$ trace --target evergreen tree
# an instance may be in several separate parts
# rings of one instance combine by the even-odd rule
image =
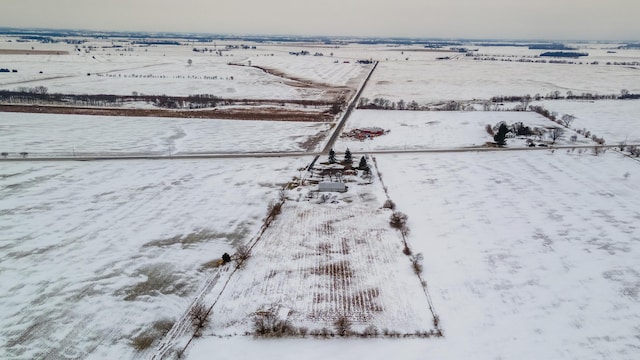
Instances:
[[[332,164],[336,163],[335,152],[332,148],[329,152],[328,159],[330,164]]]
[[[345,152],[344,159],[344,164],[349,165],[351,165],[353,161],[351,152],[350,151],[348,147]]]
[[[365,156],[362,156],[359,163],[358,169],[363,170],[368,169],[368,165]]]
[[[504,122],[502,122],[499,127],[497,134],[494,136],[494,140],[498,146],[504,146],[506,143],[505,139],[508,131],[508,128]]]

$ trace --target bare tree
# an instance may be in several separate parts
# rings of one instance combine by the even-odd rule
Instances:
[[[561,139],[564,135],[564,129],[560,128],[553,128],[549,130],[548,135],[551,140],[552,140],[552,144],[555,144],[556,140],[557,140]]]
[[[48,88],[44,86],[37,86],[32,89],[33,93],[42,95],[46,95],[48,92]]]
[[[346,316],[342,315],[334,322],[334,324],[336,332],[339,336],[343,336],[343,337],[351,335],[351,322]]]
[[[204,328],[208,326],[209,322],[209,312],[205,305],[201,303],[196,303],[189,311],[189,317],[191,321],[192,326],[194,330],[194,334],[196,337],[200,337]]]
[[[561,119],[564,126],[568,128],[574,120],[575,118],[575,116],[571,114],[564,114]]]
[[[250,257],[250,249],[248,246],[244,245],[239,245],[236,251],[235,257],[234,257],[238,267],[241,267],[246,260]]]
[[[420,275],[422,273],[423,269],[422,263],[423,257],[422,253],[418,253],[418,254],[411,256],[411,261],[413,269],[416,275]]]
[[[486,123],[485,128],[486,133],[492,137],[495,136],[495,133],[491,125]]]

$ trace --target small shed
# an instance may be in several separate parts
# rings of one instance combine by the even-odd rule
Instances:
[[[320,182],[318,185],[318,191],[321,192],[345,192],[347,191],[347,187],[344,183],[336,182]]]

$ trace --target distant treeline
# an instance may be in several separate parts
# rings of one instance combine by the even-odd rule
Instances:
[[[578,50],[575,48],[566,46],[566,45],[558,43],[554,43],[552,44],[532,44],[527,47],[531,50]]]
[[[156,39],[154,40],[137,40],[132,42],[133,45],[181,45],[181,43],[177,41],[173,40],[166,40]]]
[[[628,91],[623,89],[620,94],[597,94],[587,93],[575,94],[571,91],[567,91],[566,96],[563,96],[560,91],[554,91],[544,96],[537,94],[533,96],[529,95],[519,96],[494,96],[489,100],[494,103],[513,102],[525,102],[527,103],[533,100],[537,101],[544,100],[631,100],[640,99],[640,93],[631,93]]]
[[[436,111],[471,111],[476,110],[472,103],[483,105],[483,111],[500,111],[502,103],[518,103],[512,111],[525,111],[529,110],[529,105],[532,101],[549,100],[633,100],[640,99],[640,94],[631,93],[624,88],[619,94],[595,94],[589,93],[575,94],[571,91],[567,91],[566,96],[561,94],[560,91],[554,91],[544,96],[539,94],[518,96],[509,95],[492,97],[489,101],[455,101],[455,100],[426,105],[421,104],[414,100],[408,101],[403,100],[393,101],[385,98],[379,97],[372,99],[361,97],[357,105],[357,109],[388,110]]]
[[[304,106],[315,106],[324,107],[333,106],[335,102],[308,100],[247,99],[225,99],[209,94],[202,94],[186,96],[144,95],[135,94],[129,95],[119,95],[99,94],[95,95],[81,94],[70,94],[48,93],[47,87],[39,86],[32,88],[20,88],[16,91],[0,90],[0,102],[13,104],[50,105],[116,107],[126,103],[137,102],[148,103],[160,108],[171,109],[194,109],[211,108],[224,105],[255,105],[272,104],[276,105],[293,104]]]
[[[545,52],[539,55],[542,57],[553,57],[572,58],[576,58],[589,56],[589,53],[579,52],[555,51],[551,51],[549,52]]]

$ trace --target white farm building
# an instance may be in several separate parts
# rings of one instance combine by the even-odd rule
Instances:
[[[320,182],[318,185],[318,191],[321,192],[345,192],[347,191],[347,187],[344,183],[336,182]]]

